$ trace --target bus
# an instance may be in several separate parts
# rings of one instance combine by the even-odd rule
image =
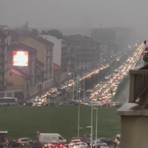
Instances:
[[[19,103],[17,98],[11,97],[3,97],[5,98],[0,98],[0,104],[1,106],[10,105],[18,105]]]

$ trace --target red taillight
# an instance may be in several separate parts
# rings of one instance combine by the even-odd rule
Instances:
[[[17,142],[20,142],[20,139],[18,139]]]
[[[61,147],[63,147],[63,144],[58,145]]]

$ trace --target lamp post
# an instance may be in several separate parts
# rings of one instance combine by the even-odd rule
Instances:
[[[80,135],[80,93],[78,92],[79,99],[78,106],[78,138]]]
[[[97,137],[98,125],[98,108],[92,108],[96,110],[96,123],[95,136],[97,142]],[[96,147],[97,148],[97,144]]]
[[[96,127],[95,132],[95,138],[97,142],[97,137],[98,123],[98,108],[93,108],[95,107],[91,106],[91,126],[87,126],[87,128],[91,128],[91,148],[93,148],[93,110],[96,110],[96,126],[95,129]],[[97,147],[96,146],[96,148],[97,148]]]
[[[85,99],[86,95],[85,84],[85,77],[84,79],[84,86],[83,97],[83,101],[85,101],[86,97]]]

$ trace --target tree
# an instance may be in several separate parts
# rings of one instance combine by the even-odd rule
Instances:
[[[37,37],[39,33],[37,29],[32,29],[30,33],[30,36],[33,37]]]
[[[47,35],[46,31],[45,30],[41,30],[43,31],[39,34],[43,35]]]
[[[60,30],[54,29],[53,30],[49,30],[47,31],[47,35],[55,36],[56,38],[61,39],[63,38],[63,36],[62,32],[58,31]]]

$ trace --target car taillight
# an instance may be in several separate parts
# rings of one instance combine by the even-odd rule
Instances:
[[[55,145],[52,145],[49,147],[54,148],[55,148]]]
[[[59,146],[60,148],[63,147],[63,144],[60,144]]]

